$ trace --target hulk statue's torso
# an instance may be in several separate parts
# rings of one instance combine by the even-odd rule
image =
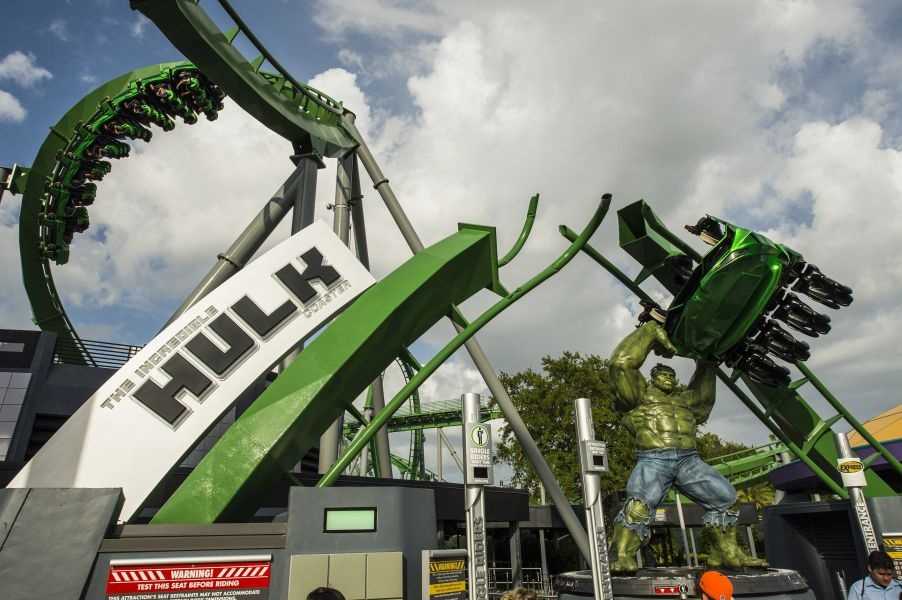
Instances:
[[[640,405],[626,414],[623,420],[624,424],[635,437],[637,449],[646,450],[667,448],[692,449],[696,448],[697,418],[692,408],[697,409],[696,395],[688,392],[678,392],[667,394],[649,385]]]

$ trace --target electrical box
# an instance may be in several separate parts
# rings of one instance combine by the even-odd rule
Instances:
[[[605,442],[594,440],[586,440],[580,442],[579,446],[580,462],[583,472],[590,473],[603,473],[609,471],[608,460],[608,456]]]

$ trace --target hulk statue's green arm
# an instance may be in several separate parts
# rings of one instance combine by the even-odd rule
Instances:
[[[667,353],[675,353],[676,349],[670,341],[665,330],[656,322],[650,321],[643,324],[621,341],[615,349],[610,361],[609,370],[612,382],[616,392],[617,408],[622,411],[628,411],[638,406],[645,393],[647,382],[639,370],[644,363],[649,353],[656,347]]]
[[[716,376],[715,372],[716,364],[711,362],[699,360],[696,363],[696,369],[686,391],[684,392],[684,396],[699,425],[705,423],[708,419],[715,403]]]

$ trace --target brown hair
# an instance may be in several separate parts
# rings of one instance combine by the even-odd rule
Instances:
[[[537,594],[533,591],[522,587],[518,587],[507,591],[502,595],[500,600],[537,600]]]

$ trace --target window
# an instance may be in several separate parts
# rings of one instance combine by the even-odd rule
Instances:
[[[347,532],[371,532],[376,531],[376,507],[366,507],[364,508],[326,508],[324,512],[324,532],[328,533]]]

